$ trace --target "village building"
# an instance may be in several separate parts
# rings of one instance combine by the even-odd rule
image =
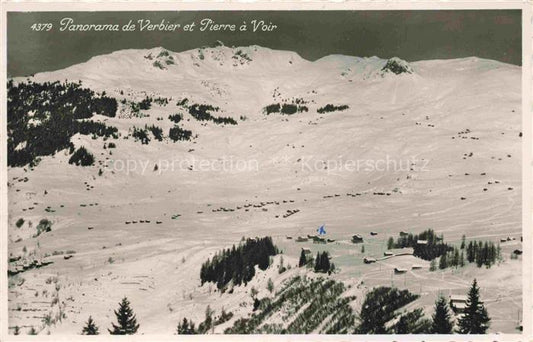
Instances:
[[[363,241],[363,237],[361,235],[357,234],[356,234],[352,236],[352,243],[362,243]]]
[[[365,264],[375,263],[376,261],[376,259],[371,257],[365,257],[363,260]]]

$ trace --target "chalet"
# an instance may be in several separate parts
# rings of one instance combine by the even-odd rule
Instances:
[[[420,245],[427,245],[428,243],[428,241],[426,240],[417,240],[417,244]]]
[[[328,241],[326,242],[332,243],[330,242],[335,242],[335,239],[328,239],[330,238],[326,239]]]
[[[450,306],[453,311],[457,314],[464,312],[465,307],[466,309],[467,301],[468,297],[465,295],[450,295]]]
[[[362,243],[363,241],[363,237],[361,235],[357,234],[353,235],[351,240],[353,244],[354,243]]]
[[[408,236],[408,233],[407,232],[401,231],[399,234],[401,237]]]
[[[315,236],[314,238],[313,236],[313,243],[321,243],[325,244],[326,243],[326,239],[322,237]]]
[[[403,268],[395,267],[394,269],[394,273],[397,274],[402,274],[407,272],[407,269]]]
[[[502,242],[507,242],[507,239],[506,238],[502,238],[501,237],[500,242],[504,243]]]
[[[416,264],[415,264],[411,266],[412,270],[418,269],[422,269],[422,265]]]
[[[287,239],[289,240],[293,238],[290,236],[286,236],[286,240]]]
[[[520,249],[516,249],[512,252],[514,253],[512,254],[519,255],[523,254],[523,251]]]
[[[365,257],[363,260],[365,264],[375,263],[376,261],[376,259],[371,257]]]
[[[295,241],[298,242],[307,242],[308,240],[308,238],[300,236],[299,235]]]
[[[370,235],[374,236],[378,235],[378,233],[373,231],[369,233],[371,234]]]
[[[394,254],[394,253],[389,251],[385,251],[384,254],[384,256],[393,256]]]

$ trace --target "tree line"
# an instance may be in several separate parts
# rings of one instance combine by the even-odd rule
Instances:
[[[434,313],[430,319],[425,318],[422,309],[417,309],[399,314],[398,309],[418,298],[418,295],[413,294],[406,290],[400,290],[388,287],[379,287],[374,289],[367,294],[361,308],[359,326],[355,329],[355,333],[362,334],[450,334],[454,333],[465,334],[486,334],[490,324],[490,318],[484,305],[480,299],[479,287],[475,278],[467,294],[466,306],[462,315],[454,322],[447,300],[440,295],[435,303]],[[395,323],[391,325],[386,324],[396,318]]]
[[[233,247],[217,252],[213,257],[202,264],[200,274],[201,283],[210,282],[216,283],[218,289],[223,289],[230,281],[234,285],[246,284],[254,277],[256,264],[262,270],[266,270],[270,264],[270,257],[279,253],[278,248],[272,243],[272,237],[266,237],[253,239],[249,238],[242,242],[237,246],[233,245]]]
[[[81,83],[59,82],[51,82],[37,83],[32,81],[15,83],[10,79],[7,84],[7,118],[8,148],[8,166],[17,166],[34,165],[38,163],[39,157],[52,155],[59,151],[71,147],[70,138],[77,133],[108,137],[117,137],[117,129],[104,124],[86,120],[97,114],[114,117],[117,110],[117,101],[113,98],[106,96],[105,92],[98,94],[87,88],[82,88]]]
[[[445,297],[439,296],[434,305],[434,312],[430,319],[424,317],[423,309],[415,309],[410,311],[399,313],[399,309],[416,300],[419,296],[408,291],[389,287],[376,287],[366,294],[359,315],[359,324],[353,328],[352,332],[358,334],[485,334],[490,326],[490,317],[480,297],[480,289],[475,278],[467,294],[466,306],[461,316],[455,321]],[[311,301],[311,305],[286,328],[280,332],[312,333],[314,327],[321,322],[320,318],[331,313],[336,314],[340,313],[339,309],[347,305],[348,302],[356,297],[340,298],[344,288],[342,284],[331,281],[316,280],[307,285],[298,283],[299,277],[294,277],[282,291],[283,295],[276,299],[264,298],[258,305],[262,311],[249,318],[238,319],[233,327],[226,329],[224,333],[254,333],[264,319],[278,309],[291,296],[301,296],[303,292],[309,295],[317,291],[325,296]],[[233,317],[233,313],[222,310],[221,315],[215,320],[213,310],[207,305],[204,321],[196,327],[194,322],[185,318],[177,326],[177,334],[206,334],[217,325],[224,323]],[[112,323],[109,333],[115,335],[128,335],[135,334],[139,328],[135,315],[128,299],[124,297],[115,312],[117,323]],[[333,325],[338,325],[342,321],[343,327],[332,326],[329,331],[347,333],[349,328],[355,326],[355,316],[351,313]],[[100,330],[90,315],[81,332],[85,335],[98,335]],[[262,329],[270,329],[266,323]],[[280,328],[272,327],[276,333]],[[311,323],[310,316],[315,317]],[[327,300],[322,303],[321,298]],[[302,315],[308,311],[308,315]]]
[[[208,112],[213,111],[217,111],[220,109],[217,107],[213,107],[212,105],[202,104],[194,104],[189,107],[189,112],[196,120],[201,121],[211,121],[217,124],[226,124],[237,125],[237,121],[230,117],[217,117],[213,116]]]
[[[326,251],[322,252],[317,252],[317,256],[314,260],[314,271],[318,273],[326,273],[330,274],[335,271],[335,263],[330,262],[331,256],[330,258],[329,252]],[[301,267],[305,266],[312,262],[313,260],[312,256],[308,256],[302,248],[299,260],[298,266]]]
[[[349,108],[349,106],[347,105],[340,105],[338,106],[330,104],[328,104],[318,109],[317,108],[317,112],[321,114],[329,112],[338,111],[343,111]]]
[[[443,236],[438,237],[432,229],[428,229],[419,234],[405,233],[399,235],[396,241],[391,237],[388,242],[388,249],[409,247],[413,248],[413,255],[429,261],[434,259],[453,250],[453,247],[448,245],[444,242]]]

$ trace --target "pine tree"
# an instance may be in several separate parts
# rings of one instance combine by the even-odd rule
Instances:
[[[99,333],[98,329],[99,330],[91,316],[89,316],[88,320],[82,330],[82,335],[98,335]]]
[[[128,335],[135,334],[139,328],[139,324],[137,324],[135,315],[130,307],[130,303],[126,297],[124,297],[119,305],[118,311],[115,310],[115,314],[117,318],[118,325],[112,324],[113,329],[108,329],[109,333],[113,335]]]
[[[179,323],[177,329],[177,334],[189,335],[196,334],[197,334],[196,330],[195,329],[195,324],[191,321],[189,321],[185,318],[184,318],[182,323]]]
[[[451,334],[452,332],[453,324],[451,320],[451,316],[449,310],[445,297],[440,296],[438,300],[436,301],[435,306],[435,312],[433,316],[432,315],[433,320],[432,325],[431,332],[435,334]]]
[[[394,248],[394,241],[393,237],[389,237],[387,244],[387,249],[389,249],[389,250]]]
[[[364,243],[361,247],[361,253],[365,253],[365,248]]]
[[[452,263],[452,265],[456,267],[456,269],[458,265],[459,266],[460,261],[460,257],[459,252],[457,248],[454,248]]]
[[[470,241],[467,247],[467,260],[470,264],[471,263],[475,261],[474,246],[472,241]]]
[[[317,252],[317,255],[315,261],[314,271],[317,272],[322,269],[322,261],[320,252]]]
[[[436,271],[436,259],[432,259],[430,263],[429,271],[434,272],[432,271]]]
[[[267,284],[267,288],[270,293],[272,293],[274,289],[274,285],[272,280],[273,279],[269,278]]]
[[[447,256],[445,252],[444,254],[442,254],[439,260],[439,269],[444,269],[448,267]]]
[[[198,333],[201,334],[207,333],[213,326],[213,315],[214,311],[211,309],[209,305],[206,308],[204,322],[200,323],[198,327]]]
[[[475,278],[469,291],[465,310],[463,316],[459,319],[458,324],[459,328],[458,332],[462,334],[485,334],[489,326],[490,319],[486,309],[480,301],[479,288]]]
[[[460,249],[465,249],[465,239],[466,239],[465,235],[462,235]]]
[[[300,255],[299,263],[299,267],[305,266],[307,263],[308,262],[304,251],[303,248]]]
[[[464,253],[465,252],[461,251],[459,261],[459,265],[460,267],[464,267],[465,266],[465,262]]]

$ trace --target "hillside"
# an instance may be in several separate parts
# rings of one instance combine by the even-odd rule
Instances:
[[[69,148],[41,158],[36,166],[9,167],[9,254],[29,260],[54,261],[45,267],[31,269],[10,278],[9,307],[11,327],[39,327],[46,311],[66,312],[62,321],[43,328],[52,333],[78,333],[90,314],[105,331],[114,317],[113,310],[124,295],[128,296],[137,314],[141,333],[173,333],[184,316],[200,322],[209,303],[218,315],[222,308],[235,314],[231,322],[214,330],[220,333],[237,319],[251,314],[251,286],[265,296],[268,277],[278,289],[288,277],[309,273],[296,267],[301,247],[310,247],[313,253],[327,249],[339,270],[329,278],[343,282],[356,299],[349,304],[357,311],[365,293],[374,286],[398,286],[421,296],[410,305],[423,308],[429,318],[437,294],[464,294],[473,278],[477,278],[492,321],[491,332],[515,333],[517,312],[521,311],[521,260],[511,259],[511,251],[521,248],[521,68],[480,58],[407,62],[397,59],[364,58],[334,55],[310,62],[290,51],[278,51],[258,46],[228,47],[221,45],[177,53],[161,48],[117,51],[62,70],[37,74],[29,80],[38,83],[69,80],[117,101],[116,117],[97,114],[87,118],[117,129],[116,138],[74,131],[69,139],[76,150],[83,145],[94,157],[94,166],[69,165]],[[464,233],[467,240],[499,241],[511,237],[501,245],[504,261],[487,269],[470,264],[463,268],[429,271],[429,262],[407,255],[364,265],[363,256],[382,257],[388,240],[403,231],[418,233],[430,228],[443,235],[448,243],[458,245]],[[276,269],[259,270],[248,286],[237,286],[232,294],[215,292],[215,287],[200,283],[200,267],[207,258],[247,237],[272,236],[292,270],[279,274]],[[336,242],[321,245],[295,242],[296,236],[314,234],[321,224],[326,224],[328,237]],[[161,141],[147,128],[147,145],[133,130],[153,126],[161,128]],[[189,140],[172,140],[168,134],[175,127],[192,132]],[[393,268],[422,264],[423,269],[395,277]],[[37,225],[43,218],[51,221],[51,230],[34,237]],[[42,293],[51,293],[57,277],[60,306]],[[350,242],[353,234],[364,235],[365,252]],[[13,84],[28,82],[27,78],[18,78]]]

